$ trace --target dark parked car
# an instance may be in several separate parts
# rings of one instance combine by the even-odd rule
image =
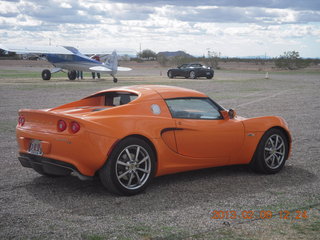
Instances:
[[[167,74],[169,78],[173,78],[177,76],[181,76],[186,78],[190,78],[194,79],[200,77],[205,77],[208,79],[212,79],[214,75],[214,70],[210,67],[208,67],[198,63],[192,63],[190,64],[183,64],[180,66],[176,68],[170,69],[168,70]]]

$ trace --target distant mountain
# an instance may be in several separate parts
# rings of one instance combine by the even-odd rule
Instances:
[[[181,51],[173,51],[175,52],[163,51],[165,52],[160,52],[157,54],[158,56],[161,55],[167,57],[167,58],[180,56],[183,57],[193,57],[192,55],[185,53],[187,52]]]

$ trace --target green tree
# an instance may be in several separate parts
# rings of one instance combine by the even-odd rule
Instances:
[[[283,69],[294,70],[307,67],[309,65],[308,61],[306,61],[300,57],[299,52],[295,51],[286,51],[288,52],[284,52],[284,54],[279,56],[275,61],[275,64],[277,68]]]
[[[139,52],[138,57],[143,59],[150,60],[155,60],[157,55],[155,52],[149,49],[147,49],[143,50],[140,54]]]

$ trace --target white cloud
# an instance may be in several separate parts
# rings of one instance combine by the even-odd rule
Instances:
[[[51,0],[47,1],[35,0],[23,0],[16,2],[0,1],[0,32],[1,42],[47,44],[49,37],[55,44],[70,45],[77,47],[88,47],[97,46],[111,48],[132,48],[138,50],[141,42],[143,48],[149,48],[155,51],[174,50],[185,50],[192,54],[201,55],[205,53],[207,48],[228,55],[235,56],[260,55],[266,52],[273,56],[279,55],[290,48],[297,50],[301,49],[302,57],[304,52],[310,56],[319,57],[320,21],[320,6],[309,0],[301,1],[296,0],[272,1],[263,0],[255,1],[242,1],[232,0],[228,1],[216,0],[183,1],[129,1],[77,0]],[[305,51],[308,47],[317,49]]]
[[[69,4],[64,2],[61,2],[59,6],[62,8],[69,8],[69,9],[73,7]]]

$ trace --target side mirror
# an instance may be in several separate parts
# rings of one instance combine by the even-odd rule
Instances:
[[[230,119],[233,119],[236,115],[236,114],[235,110],[231,109],[229,109],[228,114]]]
[[[220,112],[223,118],[223,119],[228,120],[230,119],[229,115],[227,110],[221,110]]]
[[[225,110],[220,111],[220,112],[223,117],[223,119],[227,120],[232,119],[236,116],[236,112],[232,109],[227,110],[229,111]]]

